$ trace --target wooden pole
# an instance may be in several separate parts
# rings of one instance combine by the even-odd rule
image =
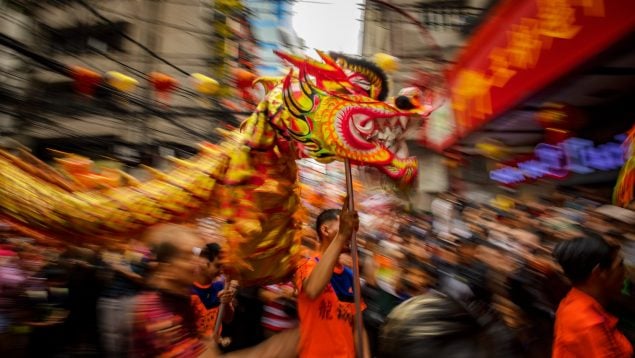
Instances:
[[[357,357],[364,357],[363,331],[363,324],[361,308],[361,292],[359,266],[359,261],[356,234],[356,230],[354,230],[351,239],[351,252],[353,275],[354,301],[355,307],[354,324],[356,335],[355,345]],[[345,159],[345,169],[346,185],[348,200],[348,206],[349,210],[354,210],[354,194],[350,159]]]
[[[217,339],[219,338],[219,334],[222,322],[226,308],[227,304],[225,303],[221,303],[214,327],[213,336]],[[225,290],[229,289],[230,285],[229,277],[226,277],[223,290],[224,289]]]

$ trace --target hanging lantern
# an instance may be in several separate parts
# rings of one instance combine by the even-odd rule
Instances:
[[[131,77],[116,71],[110,71],[106,73],[106,78],[109,85],[118,90],[122,92],[131,92],[135,89],[138,84],[138,81]]]
[[[507,196],[501,195],[496,195],[496,197],[490,200],[490,205],[491,205],[499,209],[504,211],[508,211],[514,208],[515,207],[515,203],[514,199]]]
[[[255,74],[247,70],[240,68],[235,68],[233,71],[235,82],[238,88],[244,89],[245,88],[251,88],[254,81],[257,77]]]
[[[212,78],[204,75],[200,73],[194,73],[190,76],[193,78],[194,86],[198,92],[207,95],[212,95],[218,91],[219,87],[219,83]]]
[[[387,73],[393,73],[398,69],[399,65],[399,59],[393,56],[383,53],[378,53],[374,55],[374,62],[383,70]]]
[[[74,87],[77,92],[90,96],[93,95],[96,87],[101,81],[102,79],[101,75],[97,73],[86,68],[77,66],[72,68],[71,73],[72,77],[74,81]]]
[[[575,131],[582,128],[586,124],[587,119],[583,111],[573,106],[560,103],[546,103],[538,112],[536,116],[537,120],[543,128],[552,128]]]
[[[152,72],[149,76],[150,76],[150,80],[157,94],[160,99],[167,100],[170,92],[174,90],[178,85],[178,81],[172,77],[165,74],[156,72]]]
[[[497,140],[493,139],[486,139],[476,144],[475,146],[479,153],[480,154],[488,158],[496,160],[502,159],[503,157],[507,155],[507,149],[504,144]]]

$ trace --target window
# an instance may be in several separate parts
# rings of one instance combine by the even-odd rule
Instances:
[[[117,21],[114,25],[106,24],[79,24],[75,26],[66,28],[58,29],[47,27],[44,30],[49,41],[49,48],[52,53],[61,52],[80,54],[91,52],[91,48],[96,48],[101,51],[108,52],[125,52],[123,44],[123,36],[128,30],[130,24],[123,21]]]

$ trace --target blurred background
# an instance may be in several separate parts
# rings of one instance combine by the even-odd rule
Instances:
[[[556,144],[571,136],[600,145],[620,142],[633,121],[633,85],[632,20],[624,15],[630,9],[627,1],[560,1],[556,6],[537,1],[523,1],[521,5],[501,1],[261,1],[3,1],[1,63],[2,74],[0,126],[3,147],[20,143],[32,149],[37,156],[48,160],[52,155],[48,148],[87,155],[104,165],[124,166],[132,173],[140,163],[162,168],[166,154],[185,158],[195,152],[194,144],[205,139],[216,140],[215,127],[239,124],[252,110],[262,94],[248,86],[256,76],[280,75],[287,71],[271,50],[278,49],[314,56],[313,48],[339,51],[371,58],[377,54],[390,55],[377,61],[391,62],[391,96],[402,88],[441,76],[447,100],[411,137],[411,147],[422,163],[416,192],[407,199],[414,208],[428,211],[434,193],[457,189],[481,202],[512,190],[519,196],[545,195],[559,187],[607,197],[617,176],[618,164],[598,170],[588,163],[556,180],[513,179],[496,171],[500,163],[519,162],[532,157],[537,144]],[[73,67],[73,74],[56,72],[54,61]],[[194,73],[206,76],[203,80],[191,77]]]

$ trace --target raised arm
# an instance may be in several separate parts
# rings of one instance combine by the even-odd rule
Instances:
[[[338,233],[335,238],[327,248],[322,257],[313,270],[305,280],[302,285],[304,293],[311,299],[317,298],[322,292],[330,280],[333,270],[339,259],[341,251],[348,242],[351,237],[354,230],[357,230],[359,222],[357,212],[348,209],[348,205],[345,204],[340,214],[339,226]]]

